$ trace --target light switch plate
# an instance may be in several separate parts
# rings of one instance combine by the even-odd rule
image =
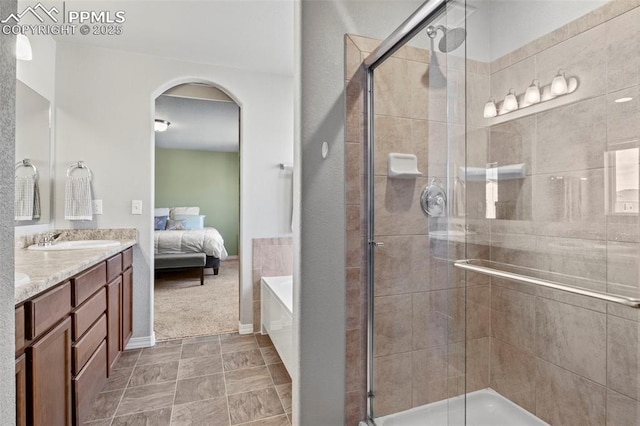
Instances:
[[[102,200],[93,200],[92,203],[92,210],[94,215],[99,215],[103,214],[103,207]]]
[[[134,215],[141,215],[142,213],[142,200],[132,200],[131,205],[131,214]]]

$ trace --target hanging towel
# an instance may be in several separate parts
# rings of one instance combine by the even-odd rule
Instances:
[[[93,220],[92,207],[91,178],[87,176],[81,177],[67,177],[65,187],[65,220]]]
[[[15,176],[15,201],[14,206],[15,216],[15,220],[32,220],[40,218],[40,204],[38,184],[36,176],[30,175],[32,176]]]

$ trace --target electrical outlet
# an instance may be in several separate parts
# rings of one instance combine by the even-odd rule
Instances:
[[[134,215],[141,215],[142,213],[142,200],[132,200],[131,205],[131,214]]]
[[[94,215],[99,215],[103,214],[103,207],[102,200],[93,200],[92,203],[92,210]]]

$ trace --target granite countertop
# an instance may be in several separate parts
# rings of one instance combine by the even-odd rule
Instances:
[[[88,230],[84,232],[77,230],[56,230],[56,232],[62,232],[61,241],[99,239],[118,240],[121,244],[117,246],[105,248],[73,250],[47,251],[33,251],[25,248],[33,242],[28,238],[16,243],[15,254],[15,271],[27,274],[32,279],[29,283],[15,287],[15,304],[17,305],[34,296],[88,268],[136,244],[137,240],[137,231],[133,229],[126,229],[108,230]]]

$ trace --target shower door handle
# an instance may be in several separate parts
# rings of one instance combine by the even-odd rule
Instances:
[[[384,242],[382,242],[370,241],[369,244],[374,247],[382,247],[384,246]]]

